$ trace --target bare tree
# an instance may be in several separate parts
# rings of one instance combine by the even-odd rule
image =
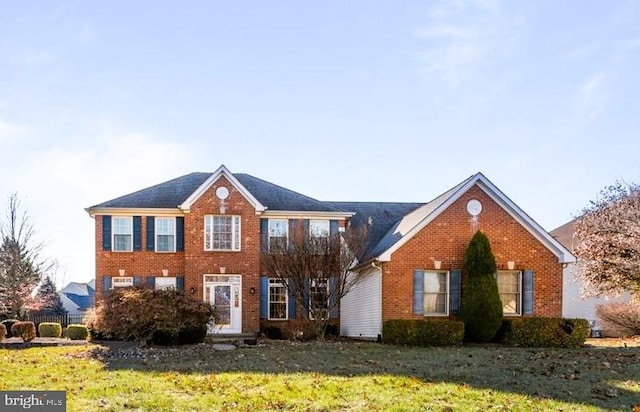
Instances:
[[[575,245],[574,250],[578,260],[574,273],[584,281],[583,294],[587,296],[616,295],[624,291],[640,292],[640,185],[617,183],[602,190],[598,199],[590,202],[589,206],[584,209],[582,216],[578,218],[574,226]]]
[[[40,255],[44,244],[34,242],[34,230],[26,211],[21,210],[21,205],[16,193],[9,196],[7,204],[6,215],[0,222],[0,300],[3,304],[8,316],[17,317],[21,315],[25,305],[34,289],[39,283],[43,275],[54,267],[54,263],[42,259]]]
[[[271,277],[278,279],[280,284],[285,288],[288,296],[294,298],[298,307],[303,308],[302,313],[313,329],[318,339],[323,340],[333,312],[338,308],[340,301],[361,278],[358,273],[351,271],[365,251],[368,244],[365,227],[357,228],[348,228],[341,233],[314,236],[307,230],[303,229],[290,232],[287,241],[271,242],[267,251],[262,253],[262,265]]]

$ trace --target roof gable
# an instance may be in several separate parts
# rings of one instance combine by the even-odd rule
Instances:
[[[560,263],[570,263],[575,261],[574,255],[556,240],[524,212],[481,173],[477,173],[433,200],[403,217],[382,237],[372,252],[372,257],[384,261],[389,261],[392,254],[419,232],[465,193],[476,185],[482,190],[548,249],[558,257]]]
[[[223,175],[245,198],[255,209],[256,213],[263,212],[266,208],[248,189],[241,184],[239,180],[223,165],[222,165],[213,173],[198,187],[194,190],[184,202],[180,203],[177,207],[184,211],[189,211],[194,202],[201,196]]]

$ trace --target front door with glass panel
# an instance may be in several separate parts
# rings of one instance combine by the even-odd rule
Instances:
[[[215,308],[216,314],[215,323],[209,326],[209,333],[241,333],[242,328],[241,289],[241,275],[204,275],[204,300],[209,303]]]

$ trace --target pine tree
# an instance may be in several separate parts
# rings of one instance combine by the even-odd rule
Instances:
[[[496,268],[495,258],[491,250],[489,239],[479,230],[471,240],[465,252],[463,270],[467,277],[466,287],[464,289],[462,298],[460,316],[465,324],[465,334],[468,341],[488,342],[494,337],[501,325],[503,312],[495,276]]]
[[[66,314],[67,312],[63,305],[55,285],[48,275],[46,276],[39,288],[38,292],[34,298],[35,308],[36,306],[38,314],[55,315],[59,315]]]

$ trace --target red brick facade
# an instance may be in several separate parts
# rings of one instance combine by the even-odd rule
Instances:
[[[434,260],[442,261],[442,269],[461,269],[464,253],[472,236],[477,230],[481,230],[488,236],[499,269],[506,269],[507,261],[514,261],[518,270],[531,269],[535,271],[534,284],[534,316],[561,316],[562,306],[562,267],[556,256],[482,190],[475,186],[464,194],[407,242],[392,254],[391,261],[383,263],[383,303],[382,314],[383,320],[420,317],[412,313],[413,269],[434,269]],[[474,224],[466,208],[467,202],[473,198],[482,202],[483,208]],[[465,279],[463,273],[463,289]]]
[[[98,300],[103,296],[103,276],[117,277],[122,269],[128,276],[140,277],[143,285],[149,276],[158,277],[167,269],[170,276],[184,276],[184,292],[198,299],[204,299],[203,283],[204,275],[241,275],[242,332],[255,332],[270,326],[278,327],[288,336],[295,330],[308,330],[299,311],[295,320],[269,321],[260,319],[260,264],[261,242],[260,226],[261,212],[257,212],[254,204],[222,174],[218,180],[209,187],[183,212],[177,208],[170,213],[184,218],[184,251],[161,253],[146,250],[147,216],[162,216],[162,210],[155,214],[153,210],[117,210],[112,214],[126,216],[142,216],[141,222],[142,250],[131,252],[104,251],[102,241],[102,213],[95,213],[96,289]],[[475,184],[391,255],[391,261],[378,263],[382,268],[382,320],[421,317],[412,313],[413,273],[415,269],[434,270],[434,261],[441,261],[443,270],[461,269],[465,249],[474,233],[479,229],[488,236],[499,268],[506,269],[507,261],[515,261],[516,270],[534,270],[533,316],[562,316],[562,265],[552,251],[533,235],[482,189]],[[241,249],[237,251],[204,251],[204,215],[221,215],[241,216]],[[467,202],[474,198],[481,202],[482,210],[475,222],[467,210]],[[214,194],[219,186],[225,186],[230,192],[224,203],[224,211],[221,210],[221,200]]]

